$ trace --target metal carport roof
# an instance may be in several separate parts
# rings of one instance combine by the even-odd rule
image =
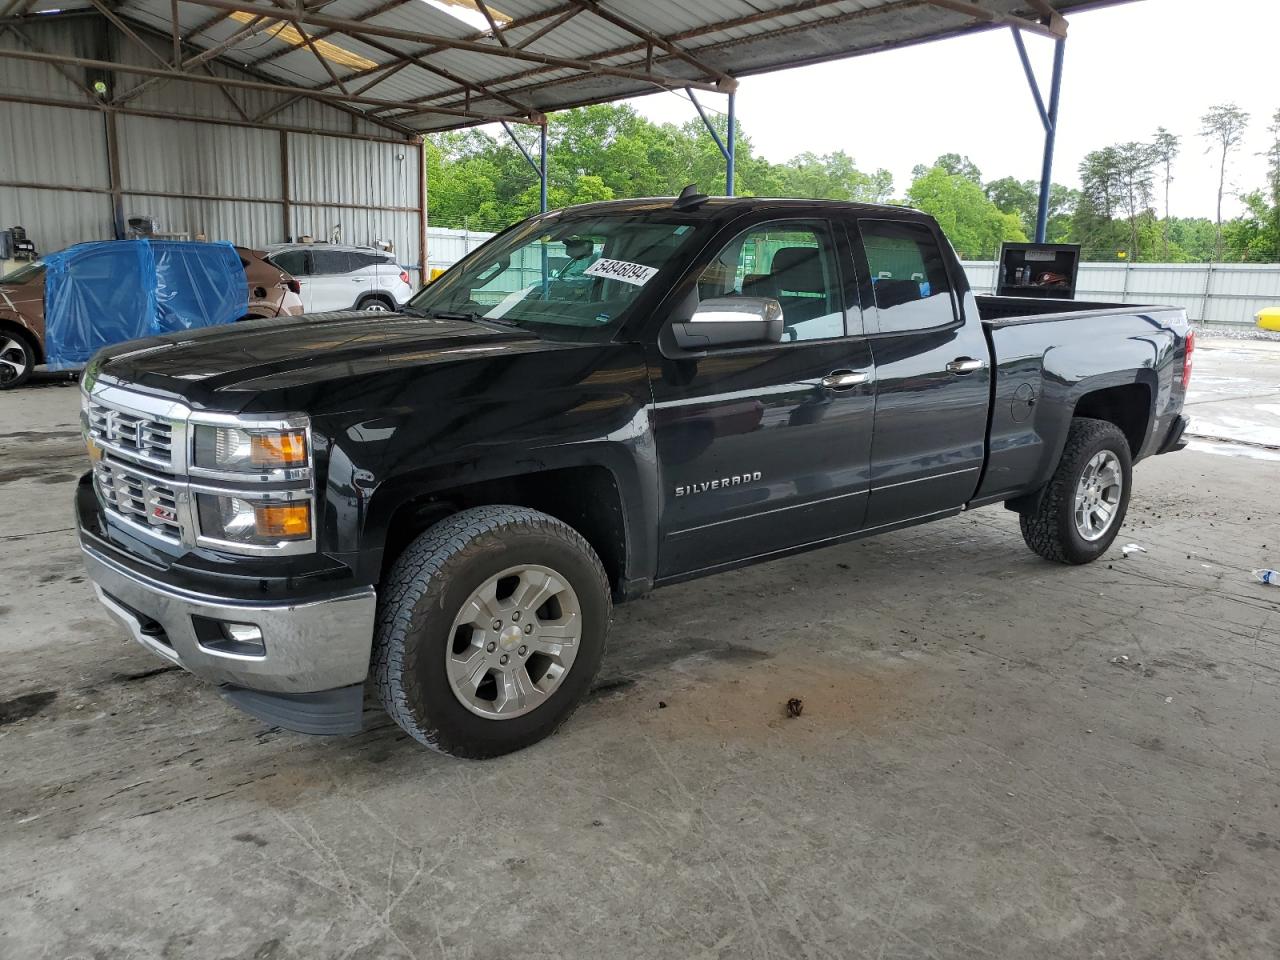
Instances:
[[[100,14],[150,57],[126,65],[26,48],[0,49],[0,56],[116,71],[137,78],[113,91],[113,104],[124,105],[137,96],[138,87],[169,79],[279,92],[279,106],[250,119],[265,123],[278,110],[304,96],[345,106],[402,133],[432,132],[498,120],[539,124],[550,111],[670,89],[732,92],[737,78],[783,68],[838,59],[1000,26],[1062,38],[1066,32],[1065,14],[1124,0],[657,0],[318,0],[122,0],[9,0],[0,11],[0,26],[50,20],[82,11]],[[206,66],[216,60],[248,72],[244,77],[214,76]],[[172,53],[156,40],[167,33],[172,41]]]

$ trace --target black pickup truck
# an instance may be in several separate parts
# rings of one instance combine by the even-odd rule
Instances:
[[[564,721],[589,688],[603,658],[612,605],[671,583],[998,503],[1018,512],[1026,544],[1047,560],[1085,564],[1108,550],[1124,519],[1135,461],[1181,448],[1193,341],[1182,309],[977,297],[934,220],[910,209],[814,201],[686,196],[594,204],[539,215],[499,234],[424,289],[398,314],[339,313],[267,320],[134,342],[102,351],[82,376],[83,424],[92,466],[77,488],[78,535],[97,596],[145,647],[218,686],[228,700],[267,722],[312,733],[358,730],[366,681],[402,728],[426,745],[457,756],[490,757],[535,743]]]

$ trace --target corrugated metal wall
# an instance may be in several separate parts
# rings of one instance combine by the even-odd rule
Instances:
[[[390,242],[400,263],[416,277],[419,265],[419,156],[416,144],[379,142],[214,123],[117,114],[123,214],[154,216],[162,231],[259,247],[286,240],[282,150],[288,153],[290,235],[328,239],[336,226],[344,243]],[[0,180],[12,185],[0,185],[0,226],[22,224],[42,252],[51,252],[80,241],[112,238],[113,225],[104,113],[98,111],[0,101]],[[27,26],[27,36],[44,51],[155,65],[103,21],[88,17]],[[218,88],[165,80],[151,85],[127,104],[127,108],[233,121],[243,118]],[[89,104],[89,98],[66,75],[45,64],[0,59],[0,93]],[[357,136],[394,137],[395,133],[318,102],[302,101],[269,118],[271,124]],[[233,89],[230,94],[250,117],[281,101],[280,94]],[[117,74],[115,92],[136,86],[142,78]],[[26,47],[20,36],[0,34],[0,46]],[[156,39],[155,50],[166,57],[170,48]],[[235,74],[234,69],[215,64],[217,73]],[[78,79],[85,71],[67,68]]]
[[[1185,308],[1190,319],[1206,323],[1253,324],[1256,312],[1265,307],[1280,305],[1280,264],[1171,264],[1088,262],[1080,265],[1077,281],[1077,298],[1127,303],[1164,304]],[[964,266],[971,286],[977,293],[991,293],[995,286],[997,266],[994,262],[965,261]]]

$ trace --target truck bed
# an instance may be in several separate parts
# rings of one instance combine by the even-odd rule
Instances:
[[[1128,304],[1070,300],[979,295],[976,299],[981,320],[989,326],[1009,326],[1023,323],[1049,321],[1061,319],[1119,313],[1128,314],[1173,310],[1180,309],[1168,306]]]

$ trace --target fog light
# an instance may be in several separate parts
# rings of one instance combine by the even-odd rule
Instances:
[[[261,659],[266,657],[265,637],[261,628],[253,624],[220,620],[199,616],[192,616],[197,641],[202,649],[225,656],[248,659]]]
[[[259,646],[263,646],[263,637],[261,629],[257,625],[225,622],[222,625],[223,634],[228,640],[238,643],[246,643],[255,644]]]

